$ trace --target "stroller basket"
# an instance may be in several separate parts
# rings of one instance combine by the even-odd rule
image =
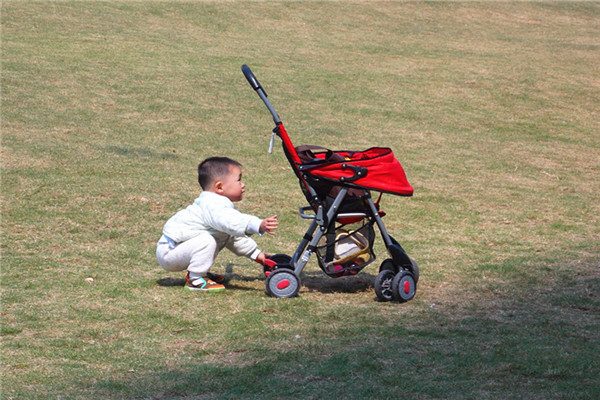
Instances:
[[[376,259],[373,249],[375,234],[372,221],[364,220],[348,225],[341,225],[335,229],[332,233],[328,233],[322,237],[316,249],[316,253],[319,266],[326,274],[332,277],[337,277],[356,274],[370,263]]]

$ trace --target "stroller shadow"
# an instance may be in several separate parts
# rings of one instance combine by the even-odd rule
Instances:
[[[320,271],[312,271],[310,272],[304,272],[301,277],[302,285],[310,291],[315,291],[323,293],[353,293],[362,292],[373,288],[375,276],[365,273],[361,273],[354,276],[350,276],[335,278],[328,277],[328,276]]]
[[[332,278],[320,271],[303,271],[301,278],[302,286],[306,288],[309,292],[332,293],[356,293],[372,289],[374,284],[375,276],[367,273],[360,273],[354,276],[350,276],[337,278]],[[236,273],[235,269],[246,269],[248,267],[229,263],[226,266],[224,276],[224,283],[228,289],[249,291],[256,290],[240,285],[236,285],[235,282],[252,282],[259,281],[263,282],[266,280],[261,276],[252,276]],[[186,282],[185,278],[164,277],[156,281],[159,286],[166,287],[183,287]]]

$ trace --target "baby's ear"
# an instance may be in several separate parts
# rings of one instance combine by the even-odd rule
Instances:
[[[218,193],[223,191],[223,181],[219,179],[218,179],[214,181],[212,187],[213,185],[213,190]]]

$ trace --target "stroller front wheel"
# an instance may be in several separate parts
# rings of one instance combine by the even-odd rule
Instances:
[[[401,302],[406,302],[413,299],[415,295],[416,291],[416,281],[414,276],[411,272],[405,271],[400,271],[394,278],[392,284],[393,296],[396,301]]]
[[[290,298],[295,296],[298,294],[301,284],[300,279],[293,270],[287,269],[275,269],[268,277],[266,281],[266,290],[268,295],[278,298]]]

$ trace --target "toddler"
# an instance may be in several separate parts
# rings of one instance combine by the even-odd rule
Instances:
[[[264,266],[267,255],[258,249],[255,241],[247,235],[258,233],[274,234],[278,224],[276,215],[262,220],[255,216],[241,213],[235,207],[233,203],[242,200],[245,185],[242,181],[241,163],[226,157],[210,157],[198,165],[198,182],[203,190],[194,203],[172,216],[164,225],[163,234],[157,245],[157,258],[161,267],[168,271],[180,271],[187,270],[185,289],[190,290],[210,292],[222,292],[225,288],[221,283],[224,277],[209,272],[218,253],[225,247],[238,256],[246,256]]]

